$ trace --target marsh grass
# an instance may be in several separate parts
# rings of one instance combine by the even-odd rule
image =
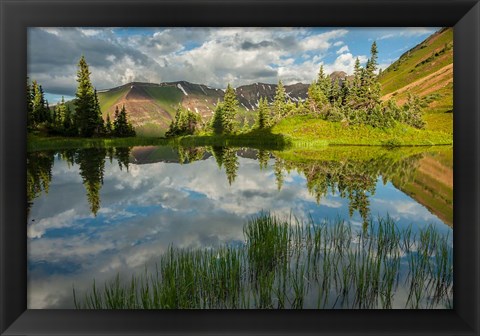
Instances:
[[[119,275],[99,288],[94,281],[91,289],[80,298],[73,289],[75,307],[86,309],[155,309],[181,308],[194,309],[241,308],[417,308],[452,308],[453,268],[452,249],[448,235],[441,235],[432,225],[413,233],[411,226],[400,231],[390,217],[373,219],[368,227],[358,230],[339,218],[333,222],[325,221],[317,224],[311,219],[306,223],[291,218],[282,219],[266,212],[246,222],[244,229],[245,243],[239,247],[227,246],[205,249],[182,249],[171,247],[159,258],[155,271],[134,276],[128,281],[123,282]]]

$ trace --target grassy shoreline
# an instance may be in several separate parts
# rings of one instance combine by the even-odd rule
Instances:
[[[453,138],[452,134],[445,131],[427,129],[421,130],[402,124],[398,124],[394,127],[386,129],[381,129],[366,125],[346,125],[339,122],[331,122],[307,116],[299,116],[285,119],[271,129],[273,134],[282,134],[291,138],[293,143],[298,146],[315,147],[330,145],[345,146],[384,146],[388,147],[417,146],[453,145]]]
[[[330,146],[369,146],[398,147],[452,145],[453,137],[451,133],[427,129],[420,130],[404,125],[399,124],[389,129],[380,129],[369,126],[361,125],[346,126],[338,122],[330,122],[309,117],[291,117],[282,121],[271,129],[261,130],[254,130],[248,133],[233,135],[202,135],[184,136],[175,138],[151,137],[116,138],[84,138],[45,136],[29,134],[27,138],[27,150],[32,151],[77,148],[109,147],[144,146],[175,145],[190,146],[224,146],[247,147],[271,149],[302,148],[324,148]]]

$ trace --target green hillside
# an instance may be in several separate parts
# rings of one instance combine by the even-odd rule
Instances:
[[[382,88],[382,99],[386,100],[393,97],[400,105],[405,102],[409,93],[415,94],[422,98],[425,113],[424,118],[429,129],[443,131],[449,133],[453,133],[453,86],[453,28],[443,28],[429,37],[421,43],[405,53],[395,62],[382,72],[379,78]]]
[[[173,87],[145,87],[145,91],[150,95],[155,102],[164,108],[169,112],[172,117],[175,115],[176,106],[182,102],[183,95],[181,91],[177,88]]]
[[[98,92],[98,96],[102,112],[105,111],[112,106],[123,96],[127,93],[127,88],[125,87],[121,87],[114,89],[103,92]]]

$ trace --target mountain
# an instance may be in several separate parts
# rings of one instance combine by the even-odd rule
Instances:
[[[431,129],[453,132],[453,88],[453,28],[443,28],[433,34],[416,46],[406,52],[379,75],[379,80],[382,86],[382,99],[386,100],[394,96],[398,104],[403,104],[406,100],[409,92],[417,95],[422,98],[423,102],[427,127]]]
[[[138,133],[143,135],[154,134],[162,134],[168,127],[175,114],[176,109],[179,104],[192,111],[199,113],[202,117],[207,119],[211,117],[218,101],[223,99],[224,92],[222,89],[214,88],[201,84],[195,84],[184,81],[157,84],[134,82],[110,89],[97,91],[104,119],[108,113],[112,119],[116,106],[120,107],[125,105],[130,118]],[[257,108],[260,97],[267,97],[269,102],[274,100],[277,84],[254,83],[249,85],[240,86],[235,89],[240,107],[240,118],[250,115],[253,120],[253,110]],[[294,101],[306,100],[307,96],[308,84],[297,83],[285,86],[287,96]]]

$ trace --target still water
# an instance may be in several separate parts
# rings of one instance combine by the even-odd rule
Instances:
[[[118,274],[126,277],[143,272],[145,268],[153,265],[169,246],[181,248],[207,248],[244,243],[243,228],[247,220],[265,211],[287,218],[318,221],[343,218],[360,230],[366,227],[372,218],[391,216],[399,229],[412,225],[413,232],[432,224],[441,234],[453,236],[453,179],[452,148],[400,149],[330,148],[320,152],[293,150],[284,152],[239,148],[213,147],[179,148],[162,146],[124,148],[67,150],[29,153],[27,163],[28,193],[28,308],[73,308],[72,287],[79,291],[90,289],[93,279],[100,284]]]

